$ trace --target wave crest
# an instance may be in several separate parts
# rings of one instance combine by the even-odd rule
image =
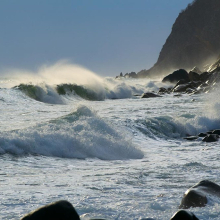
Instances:
[[[59,94],[51,86],[41,83],[43,84],[38,85],[28,84],[21,84],[17,86],[14,87],[14,88],[19,90],[26,94],[29,97],[37,101],[53,104],[65,104],[65,102]]]
[[[64,95],[68,94],[68,95],[72,94],[76,94],[82,98],[87,100],[96,101],[103,101],[105,99],[105,95],[103,91],[102,90],[98,92],[95,91],[91,89],[87,88],[85,87],[87,86],[80,85],[82,86],[75,84],[60,84],[62,85],[57,85],[56,89],[59,95]]]
[[[105,160],[141,159],[145,155],[128,140],[112,125],[99,118],[95,113],[85,106],[79,106],[77,110],[67,115],[36,126],[8,133],[5,132],[0,134],[0,153],[3,154],[8,153],[18,155],[34,154],[47,156],[71,158],[78,158],[82,159],[89,158],[97,158]]]

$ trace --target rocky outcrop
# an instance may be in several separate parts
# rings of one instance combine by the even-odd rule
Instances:
[[[188,71],[195,66],[199,68],[204,71],[203,67],[211,60],[216,59],[220,52],[220,43],[219,39],[220,33],[220,0],[194,0],[192,4],[189,4],[187,8],[179,14],[172,28],[172,32],[167,39],[161,51],[157,62],[151,69],[147,70],[143,70],[138,73],[138,77],[159,76],[164,75],[176,69],[182,68]]]
[[[186,191],[182,200],[179,208],[183,209],[187,209],[191,207],[205,207],[208,202],[208,198],[211,196],[215,196],[220,197],[220,186],[215,183],[208,180],[203,180],[192,187]]]
[[[123,73],[121,71],[120,75],[115,77],[116,79],[125,78],[138,78],[138,74],[137,76],[136,72],[134,72],[126,73],[123,77]]]
[[[195,71],[195,68],[188,73],[184,70],[183,69],[177,70],[163,78],[162,82],[167,83],[165,82],[172,83],[177,82],[171,90],[167,90],[163,88],[159,90],[158,94],[171,93],[169,92],[180,93],[195,94],[212,92],[219,88],[220,80],[220,59],[219,59],[209,67],[209,72],[198,73],[192,71]]]
[[[188,72],[187,71],[183,69],[180,69],[175,71],[171,74],[170,74],[163,79],[162,82],[168,82],[172,83],[176,82],[180,80],[190,81]]]

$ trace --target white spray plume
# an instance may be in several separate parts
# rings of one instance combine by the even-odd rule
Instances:
[[[8,69],[0,73],[2,83],[5,82],[7,87],[11,87],[17,85],[21,83],[29,83],[36,84],[45,83],[49,85],[54,85],[66,83],[76,84],[81,85],[85,85],[93,89],[95,88],[99,88],[102,83],[103,79],[97,75],[93,72],[79,65],[72,64],[65,60],[61,60],[52,65],[44,65],[40,67],[37,71],[32,71],[21,69]]]

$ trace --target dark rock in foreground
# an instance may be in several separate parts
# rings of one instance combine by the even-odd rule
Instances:
[[[46,205],[28,214],[21,219],[22,220],[80,220],[80,218],[78,214],[72,205],[72,204],[67,201],[63,200]],[[198,220],[198,218],[191,212],[183,210],[180,210],[173,215],[170,220]],[[154,220],[156,219],[150,218],[141,218],[141,220]],[[90,220],[104,220],[106,219],[94,218]]]
[[[181,210],[177,212],[171,217],[171,219],[169,220],[199,220],[193,213],[185,210]]]
[[[212,195],[220,197],[220,186],[208,180],[204,180],[200,182],[186,191],[179,207],[179,208],[183,209],[187,209],[191,207],[205,207],[208,201],[208,197],[206,196]]]
[[[79,216],[74,208],[70,202],[63,200],[62,201],[58,201],[42,207],[30,213],[21,219],[22,220],[80,220]]]

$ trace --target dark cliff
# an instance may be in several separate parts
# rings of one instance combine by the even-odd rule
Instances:
[[[183,68],[187,70],[191,69],[196,66],[203,70],[203,67],[217,57],[220,53],[220,0],[195,0],[183,11],[179,15],[176,20],[172,28],[171,34],[167,39],[161,51],[157,62],[151,69],[147,70],[143,70],[138,73],[138,77],[157,76],[161,76],[173,71],[177,69]]]

